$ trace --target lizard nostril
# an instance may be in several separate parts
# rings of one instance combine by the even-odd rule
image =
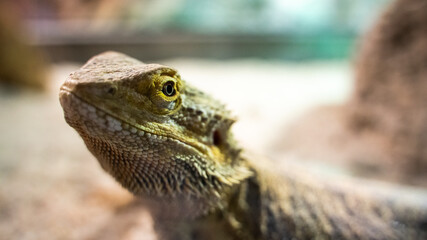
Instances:
[[[112,87],[109,87],[107,91],[108,93],[108,94],[112,95],[116,95],[115,94],[117,90],[118,89],[114,86],[110,86]]]
[[[216,146],[218,146],[222,144],[222,137],[220,132],[218,131],[220,130],[215,130],[213,133],[213,144]]]

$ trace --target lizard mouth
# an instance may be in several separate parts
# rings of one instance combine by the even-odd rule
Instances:
[[[63,85],[61,86],[59,95],[61,104],[63,106],[65,114],[79,114],[94,121],[99,125],[105,123],[110,130],[121,131],[124,129],[132,134],[135,134],[141,136],[153,137],[159,139],[168,139],[185,145],[185,146],[190,148],[202,155],[210,155],[209,152],[208,147],[201,143],[189,138],[185,138],[178,135],[162,134],[150,130],[150,128],[140,124],[134,124],[107,110],[99,107],[93,104],[81,97],[73,91]],[[96,121],[102,119],[103,123],[98,122]]]

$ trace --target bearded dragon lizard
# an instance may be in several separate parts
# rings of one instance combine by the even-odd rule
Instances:
[[[97,159],[103,169],[111,175],[125,188],[141,199],[155,220],[155,229],[160,239],[427,239],[427,208],[425,204],[416,207],[401,205],[390,199],[384,199],[371,195],[358,195],[351,189],[340,189],[319,181],[306,181],[294,174],[282,175],[275,173],[257,161],[251,161],[242,154],[230,131],[235,118],[221,103],[182,80],[176,69],[156,64],[146,64],[120,53],[107,52],[91,58],[82,68],[71,74],[60,89],[60,102],[63,108],[66,122],[77,131],[84,141],[88,149]]]

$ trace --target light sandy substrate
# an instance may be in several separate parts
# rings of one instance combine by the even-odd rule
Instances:
[[[107,175],[101,169],[96,161],[90,154],[77,134],[63,120],[62,111],[57,97],[59,86],[70,72],[76,69],[79,65],[57,65],[52,68],[51,90],[46,94],[37,94],[29,92],[11,92],[3,87],[0,91],[0,239],[156,239],[152,229],[153,224],[148,214],[133,198]],[[183,78],[226,103],[239,119],[234,128],[235,135],[245,148],[262,155],[269,155],[266,151],[286,124],[297,118],[316,105],[342,103],[349,95],[352,84],[349,64],[340,62],[300,64],[251,60],[221,62],[177,59],[162,63],[178,68]]]

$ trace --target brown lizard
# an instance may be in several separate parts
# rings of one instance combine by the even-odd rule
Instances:
[[[230,131],[234,118],[221,103],[182,80],[175,69],[157,64],[146,64],[120,53],[107,52],[91,58],[82,68],[71,74],[61,87],[60,100],[67,123],[79,133],[89,150],[98,160],[103,169],[113,176],[121,185],[140,198],[153,216],[159,239],[427,239],[427,200],[416,206],[402,204],[395,200],[373,194],[359,194],[351,188],[337,188],[333,184],[301,177],[296,173],[278,174],[256,161],[251,161],[242,154]],[[420,198],[427,199],[425,194]]]

